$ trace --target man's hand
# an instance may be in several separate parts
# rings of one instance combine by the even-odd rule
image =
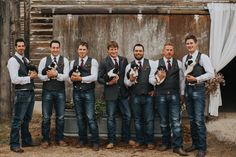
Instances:
[[[187,75],[186,78],[188,82],[197,82],[197,79],[193,76],[191,75]]]
[[[132,83],[133,82],[138,78],[136,77],[135,77],[132,75],[131,74],[129,79]]]
[[[36,71],[31,71],[29,77],[30,75],[30,79],[34,79],[38,77],[38,75]]]
[[[79,73],[73,72],[70,79],[72,80],[70,81],[82,81],[82,77],[78,74]]]
[[[48,70],[47,73],[48,78],[56,78],[58,74],[58,71],[53,69],[52,70]]]
[[[112,80],[107,83],[110,85],[117,84],[118,80],[119,80],[119,76],[117,74],[117,76],[112,79]]]

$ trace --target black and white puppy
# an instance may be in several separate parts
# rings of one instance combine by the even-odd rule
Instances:
[[[118,68],[114,68],[112,69],[107,73],[105,77],[105,81],[108,82],[112,80],[114,78],[120,77],[119,76],[119,69]]]
[[[52,61],[50,65],[46,67],[42,70],[42,75],[46,75],[48,70],[56,69],[54,70],[56,70],[58,66],[56,62]]]
[[[158,66],[156,71],[155,74],[154,74],[156,79],[159,80],[158,73],[163,72],[167,73],[167,71],[166,66],[160,66],[162,65]],[[165,81],[165,78],[164,79]]]
[[[136,77],[136,78],[134,82],[135,84],[138,83],[137,78],[139,74],[138,72],[139,68],[138,70],[139,66],[135,63],[130,65],[130,69],[127,73],[127,77],[129,80],[130,76]]]
[[[186,67],[187,66],[185,73],[184,71],[184,76],[186,76],[193,71],[193,69],[196,64],[196,62],[191,59],[188,59],[186,63]]]

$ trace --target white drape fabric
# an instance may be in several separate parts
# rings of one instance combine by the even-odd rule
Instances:
[[[230,3],[210,3],[207,5],[210,13],[211,22],[210,37],[210,46],[209,55],[212,62],[213,66],[217,73],[219,71],[229,63],[236,55],[236,4]],[[219,106],[222,106],[222,101],[221,96],[220,85],[219,87],[214,95],[212,94],[210,95],[209,104],[209,114],[213,116],[218,116],[218,110]]]

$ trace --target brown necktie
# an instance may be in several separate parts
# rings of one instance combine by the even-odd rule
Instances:
[[[114,58],[115,64],[115,68],[118,68],[119,66],[116,58]]]
[[[83,67],[84,65],[84,60],[82,58],[81,61],[80,67]]]

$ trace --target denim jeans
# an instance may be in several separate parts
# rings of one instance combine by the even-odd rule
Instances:
[[[18,148],[20,147],[19,136],[19,132],[21,129],[21,134],[22,144],[32,144],[32,139],[31,135],[29,131],[29,123],[32,118],[32,116],[34,105],[34,92],[33,90],[31,91],[28,90],[24,91],[16,91],[15,101],[14,108],[14,113],[11,126],[10,141],[10,147],[14,149],[14,148]]]
[[[206,151],[206,146],[207,148],[206,141],[206,131],[204,115],[205,107],[205,87],[199,87],[191,86],[187,85],[185,89],[185,97],[186,107],[188,112],[190,123],[191,134],[192,140],[192,145],[196,147],[197,149],[202,151]]]
[[[49,134],[50,132],[51,118],[53,106],[54,106],[55,111],[56,115],[56,132],[55,139],[57,142],[61,140],[63,140],[64,136],[63,134],[64,128],[64,118],[65,100],[65,90],[56,90],[58,91],[52,90],[48,90],[44,89],[42,93],[42,110],[43,116],[42,127],[42,131],[43,141],[45,141],[50,142],[50,138]]]
[[[85,91],[82,91],[78,89],[74,89],[73,92],[73,99],[75,106],[76,115],[77,119],[77,123],[79,130],[80,143],[84,143],[83,144],[87,142],[87,123],[88,123],[91,135],[92,135],[92,143],[95,144],[99,144],[98,126],[96,121],[95,112],[95,93],[94,89]]]
[[[132,95],[131,98],[131,108],[133,112],[135,125],[136,135],[136,141],[140,144],[153,144],[154,132],[154,112],[153,97],[148,95]]]
[[[162,144],[169,147],[171,146],[171,130],[172,128],[173,138],[173,148],[178,148],[182,147],[183,140],[182,137],[182,128],[180,120],[180,96],[177,92],[176,94],[161,94],[156,96],[156,102],[157,108],[160,118],[160,125],[162,136]]]
[[[119,97],[117,100],[111,101],[113,100],[106,101],[106,105],[107,121],[108,140],[109,143],[113,143],[113,145],[116,141],[116,125],[115,114],[118,106],[122,114],[122,140],[127,144],[130,139],[130,133],[131,119],[131,115],[130,106],[127,98],[123,98]]]

